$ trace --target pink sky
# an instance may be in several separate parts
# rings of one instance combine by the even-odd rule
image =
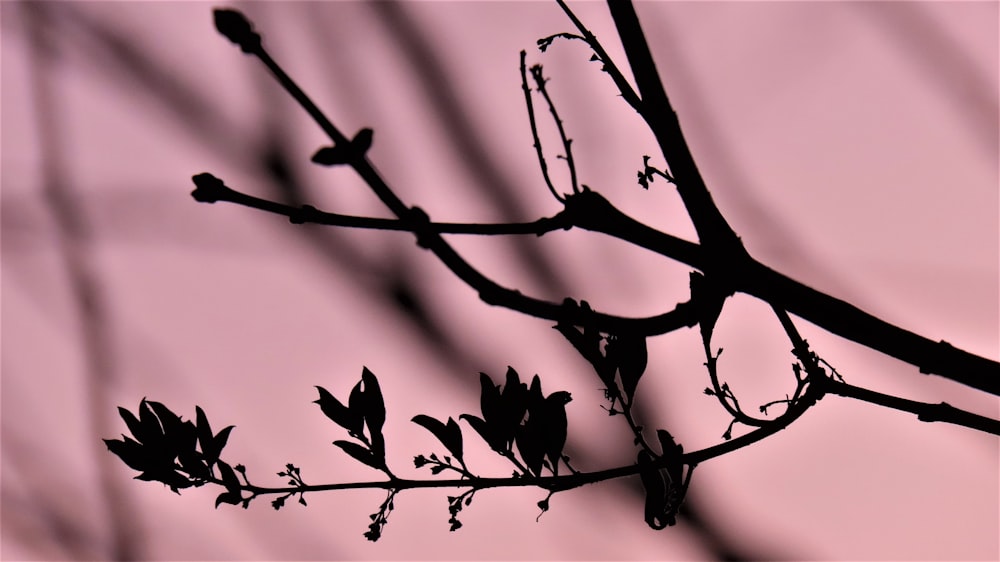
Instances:
[[[387,401],[389,461],[400,476],[427,477],[411,467],[412,456],[436,450],[432,436],[408,420],[418,413],[444,418],[478,410],[479,370],[499,381],[509,364],[526,377],[540,373],[545,391],[570,390],[570,447],[589,471],[634,461],[625,424],[604,415],[597,377],[548,323],[484,304],[407,234],[313,229],[230,204],[200,205],[190,198],[192,174],[209,171],[239,190],[276,198],[257,156],[269,142],[283,147],[315,207],[343,213],[390,216],[350,172],[312,166],[308,156],[328,141],[256,63],[213,31],[210,4],[191,2],[43,3],[44,11],[3,1],[2,14],[2,551],[2,559],[106,558],[115,527],[135,539],[142,559],[702,559],[716,553],[688,522],[657,533],[643,523],[641,498],[625,483],[608,483],[554,495],[550,511],[535,523],[541,490],[483,490],[462,514],[463,529],[448,533],[447,490],[401,491],[382,540],[372,545],[361,536],[384,495],[378,491],[311,494],[308,506],[211,507],[217,490],[187,490],[179,498],[157,483],[140,482],[99,443],[126,430],[114,407],[136,408],[142,397],[163,402],[188,419],[200,404],[216,427],[236,425],[223,459],[246,465],[255,484],[280,485],[274,473],[293,461],[309,484],[378,478],[329,444],[344,436],[311,404],[318,384],[344,397],[366,365],[378,376]],[[917,333],[996,360],[998,349],[998,3],[706,3],[642,2],[637,9],[692,151],[719,207],[757,260]],[[572,28],[554,2],[258,3],[240,5],[264,34],[266,47],[343,130],[375,129],[370,159],[402,198],[441,221],[527,221],[559,212],[538,174],[519,83],[518,51],[543,64],[578,156],[581,179],[631,215],[663,231],[695,239],[677,195],[660,181],[644,192],[634,181],[644,153],[662,165],[652,137],[579,43],[558,42],[543,55],[533,48],[536,39]],[[803,559],[1000,559],[1000,451],[995,437],[832,396],[769,440],[698,466],[689,497],[718,538],[744,556]],[[594,233],[560,231],[535,240],[453,238],[455,247],[497,282],[558,301],[568,295],[622,315],[653,314],[687,299],[687,269]],[[700,393],[708,383],[696,329],[650,340],[650,367],[640,387],[650,427],[667,427],[689,451],[716,444],[730,420],[715,400]],[[794,390],[787,340],[764,304],[740,295],[728,301],[713,341],[725,348],[719,368],[743,404],[764,404]],[[996,418],[999,402],[798,322],[805,338],[852,383],[922,401],[940,401]],[[385,289],[392,276],[407,280],[442,330],[439,348],[394,309]],[[47,188],[55,179],[88,233],[65,246]],[[624,67],[624,57],[603,3],[573,6]],[[66,255],[95,287],[99,326],[81,320]],[[510,471],[463,429],[479,471],[504,477]],[[107,353],[98,374],[88,361],[88,340]],[[525,252],[548,264],[559,281],[548,284]],[[556,181],[565,182],[552,140],[546,137]],[[121,497],[109,500],[101,475]]]

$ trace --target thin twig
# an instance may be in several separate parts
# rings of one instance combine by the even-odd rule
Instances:
[[[565,197],[560,195],[555,189],[549,176],[547,163],[545,159],[541,142],[538,132],[533,103],[530,90],[527,81],[526,56],[526,51],[522,50],[520,53],[520,69],[522,84],[532,137],[540,168],[547,187],[554,197],[560,202],[565,202]]]
[[[548,80],[544,78],[541,65],[533,65],[530,70],[533,78],[536,84],[536,89],[541,93],[547,104],[552,115],[565,151],[565,157],[571,178],[572,193],[576,194],[580,193],[577,176],[577,172],[573,158],[571,145],[573,140],[568,138],[565,131],[564,125],[548,92],[545,85]],[[524,61],[522,57],[522,74]]]

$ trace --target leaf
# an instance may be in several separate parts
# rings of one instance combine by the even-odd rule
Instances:
[[[232,492],[226,491],[217,496],[215,503],[216,510],[220,504],[224,503],[234,505],[238,505],[242,502],[242,498],[241,494]]]
[[[135,470],[140,471],[145,471],[154,464],[142,445],[136,441],[123,435],[123,440],[103,440],[108,448],[108,450],[120,458],[126,465]]]
[[[376,469],[382,470],[381,463],[370,450],[356,443],[343,440],[339,440],[332,443],[342,449],[346,453],[360,462]]]
[[[357,434],[361,434],[363,432],[364,420],[364,401],[363,381],[358,381],[352,389],[348,402],[348,408],[353,416],[356,416],[359,420]]]
[[[466,421],[483,439],[491,448],[499,453],[506,453],[507,449],[502,439],[499,439],[494,430],[489,426],[485,420],[476,416],[468,414],[461,414],[460,419]]]
[[[372,434],[380,433],[385,421],[386,411],[383,396],[377,379],[373,373],[364,366],[362,374],[362,381],[364,385],[362,414],[369,429]]]
[[[240,494],[241,486],[238,478],[229,464],[223,461],[218,461],[217,465],[224,485],[229,492],[239,496]]]
[[[545,453],[542,436],[543,427],[538,420],[529,419],[524,425],[519,427],[515,437],[515,440],[522,459],[529,470],[536,476],[540,476]]]
[[[499,434],[505,443],[505,448],[509,449],[518,427],[521,423],[528,409],[528,387],[520,381],[519,375],[512,367],[508,367],[505,384],[500,397],[502,416],[497,420],[499,424]]]
[[[707,345],[711,338],[716,322],[722,311],[726,295],[715,284],[703,275],[697,272],[690,272],[690,280],[691,302],[696,308],[703,340]]]
[[[206,479],[211,476],[208,467],[197,452],[192,451],[183,451],[178,455],[178,459],[183,469],[191,476],[197,478]]]
[[[145,481],[157,481],[169,486],[171,490],[178,494],[180,489],[192,486],[194,484],[188,478],[171,468],[158,467],[152,470],[144,472],[134,478]]]
[[[630,404],[631,403],[639,380],[647,367],[648,357],[645,337],[633,334],[621,334],[617,339],[615,349],[618,369],[622,384],[622,388]]]
[[[548,396],[545,400],[542,418],[544,430],[545,453],[555,473],[559,460],[561,459],[567,436],[567,418],[565,405],[571,401],[571,394],[565,391],[558,391]]]
[[[180,417],[174,413],[162,403],[153,401],[146,401],[158,418],[165,433],[176,432],[182,423]]]
[[[483,415],[483,419],[490,424],[494,424],[500,421],[502,417],[502,411],[499,387],[494,385],[487,373],[480,372],[481,392],[481,410]]]
[[[126,409],[122,407],[118,407],[119,414],[122,417],[133,437],[141,442],[143,439],[143,430],[142,425],[137,417]]]
[[[184,452],[194,452],[197,441],[197,429],[191,422],[185,422],[161,402],[149,401],[147,403],[158,418],[163,430],[165,443],[163,451],[164,455],[168,455],[172,458]]]
[[[213,453],[212,462],[215,462],[221,454],[228,441],[229,435],[235,426],[231,425],[224,428],[217,434],[215,436],[212,442],[213,446],[212,454]]]
[[[447,425],[436,419],[426,415],[421,414],[414,417],[411,421],[423,427],[432,433],[457,459],[461,460],[463,456],[463,443],[461,430],[456,421],[449,417]]]
[[[198,439],[202,453],[207,458],[212,457],[212,449],[214,446],[214,438],[210,424],[205,413],[200,407],[196,405],[196,426]],[[209,461],[209,464],[213,464],[214,461]],[[217,455],[214,456],[217,460]]]
[[[224,428],[214,435],[210,424],[205,413],[200,407],[196,406],[196,424],[197,436],[203,457],[208,466],[212,466],[217,462],[222,451],[227,444],[230,433],[235,427],[231,425]]]
[[[323,387],[315,386],[319,392],[320,398],[313,402],[319,404],[322,411],[327,417],[345,429],[352,433],[361,434],[363,427],[363,419],[357,411],[353,411],[345,406],[336,398]]]
[[[139,413],[140,424],[142,428],[142,439],[139,441],[146,445],[158,446],[162,443],[163,433],[162,427],[151,409],[147,401],[143,399],[140,404]]]

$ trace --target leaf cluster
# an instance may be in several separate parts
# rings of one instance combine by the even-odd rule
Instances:
[[[386,473],[391,476],[385,461],[385,441],[382,431],[386,415],[385,405],[379,384],[374,374],[365,367],[360,381],[353,387],[346,406],[323,387],[317,386],[320,397],[315,401],[327,417],[348,431],[349,435],[357,441],[337,440],[332,443],[359,462]]]
[[[196,407],[196,423],[184,420],[160,402],[149,401],[144,398],[140,403],[136,415],[122,407],[118,408],[119,413],[131,433],[131,437],[122,434],[122,439],[103,439],[108,450],[119,457],[126,465],[140,472],[136,479],[161,482],[177,494],[180,489],[201,485],[215,479],[214,469],[218,468],[223,474],[231,468],[218,459],[234,426],[228,426],[214,434],[203,409]]]

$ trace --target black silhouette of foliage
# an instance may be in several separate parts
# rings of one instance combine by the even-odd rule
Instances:
[[[163,404],[142,399],[138,409],[138,417],[124,408],[119,407],[119,412],[133,437],[123,435],[121,440],[103,440],[109,449],[131,468],[141,472],[137,479],[162,482],[177,493],[183,488],[200,485],[213,480],[213,468],[218,466],[221,471],[230,470],[228,466],[219,460],[219,456],[228,441],[229,435],[234,426],[228,426],[214,436],[205,414],[200,407],[196,407],[197,425],[189,421],[183,421]]]
[[[658,175],[678,191],[699,236],[696,244],[637,223],[584,184],[578,184],[571,145],[539,64],[530,67],[531,89],[525,51],[521,53],[521,80],[534,146],[546,186],[564,209],[556,215],[525,224],[472,224],[436,223],[419,207],[405,205],[366,159],[374,134],[366,127],[349,139],[337,128],[267,53],[253,25],[238,10],[216,9],[215,28],[248,55],[258,58],[333,142],[312,154],[314,164],[351,167],[397,218],[355,217],[325,212],[310,205],[292,206],[243,194],[208,172],[193,175],[195,201],[206,203],[225,201],[285,216],[294,224],[309,223],[409,232],[486,302],[548,321],[591,366],[603,386],[607,412],[627,422],[637,449],[636,462],[591,472],[575,471],[564,451],[569,431],[565,406],[572,400],[566,390],[544,394],[538,374],[525,383],[513,367],[508,367],[502,385],[481,372],[480,412],[458,414],[489,448],[514,465],[511,477],[482,477],[467,467],[462,426],[451,416],[445,422],[424,413],[410,419],[430,432],[445,450],[413,456],[414,469],[427,468],[433,476],[454,472],[455,479],[412,480],[398,477],[387,464],[385,435],[386,407],[377,377],[365,367],[345,402],[318,385],[320,411],[348,435],[332,443],[352,459],[385,475],[381,481],[307,485],[298,467],[288,462],[277,474],[287,485],[273,488],[252,485],[242,464],[232,466],[222,459],[233,425],[214,433],[203,410],[196,406],[195,423],[183,420],[161,403],[142,400],[136,414],[119,407],[119,412],[132,436],[106,441],[107,447],[144,480],[161,482],[173,491],[210,484],[224,488],[214,503],[247,506],[260,495],[275,495],[270,505],[279,510],[294,495],[306,506],[305,492],[375,487],[387,491],[364,536],[373,542],[381,537],[397,493],[415,487],[445,487],[465,489],[460,495],[447,497],[450,531],[462,528],[458,516],[480,489],[531,485],[548,493],[537,505],[542,516],[554,494],[608,479],[638,476],[645,491],[644,520],[657,531],[676,523],[696,465],[752,444],[786,428],[827,395],[843,396],[917,415],[918,421],[951,423],[1000,436],[1000,422],[940,403],[921,403],[852,385],[810,347],[792,321],[792,314],[848,339],[919,367],[920,373],[935,374],[994,395],[1000,395],[1000,364],[941,342],[934,342],[881,320],[853,306],[794,281],[755,260],[715,206],[690,153],[653,61],[631,1],[607,1],[634,77],[634,88],[598,41],[562,0],[556,0],[578,32],[559,33],[537,40],[544,53],[558,39],[584,41],[626,101],[652,129],[667,165],[661,170],[650,165],[651,157],[645,154],[637,183],[646,190]],[[690,296],[671,310],[644,318],[628,318],[597,311],[586,301],[547,302],[498,285],[466,262],[445,240],[443,234],[512,235],[574,229],[589,230],[611,236],[690,266]],[[703,393],[716,399],[732,419],[718,444],[687,453],[666,429],[653,429],[657,440],[651,446],[634,408],[649,360],[648,339],[696,325],[700,328],[710,383]],[[794,390],[786,397],[757,406],[761,415],[779,404],[784,411],[770,417],[749,415],[719,372],[722,349],[713,347],[713,331],[728,298],[739,291],[767,302],[791,344]],[[569,194],[560,194],[551,181],[536,124],[532,98],[542,97],[557,127],[571,176]],[[732,435],[737,423],[749,431]]]
[[[368,369],[364,368],[361,380],[353,387],[346,407],[324,388],[317,387],[321,397],[314,402],[319,404],[324,414],[336,423],[348,431],[349,435],[361,443],[337,439],[333,444],[339,447],[346,453],[360,462],[378,470],[387,471],[385,460],[385,442],[382,431],[386,413],[382,394],[376,378]],[[363,430],[367,427],[367,436]]]

